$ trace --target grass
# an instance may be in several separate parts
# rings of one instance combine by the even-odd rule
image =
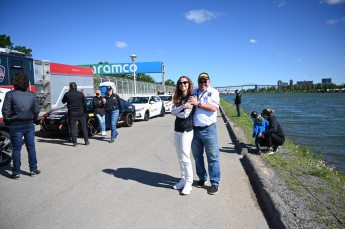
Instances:
[[[345,228],[345,175],[326,165],[320,154],[316,156],[310,152],[309,147],[295,145],[291,140],[287,139],[279,153],[271,155],[262,155],[263,160],[270,166],[274,168],[278,173],[286,182],[292,191],[307,201],[309,210],[315,212],[314,222],[323,223],[328,228]],[[242,128],[249,142],[254,145],[254,140],[252,137],[252,130],[253,123],[249,115],[242,110],[241,117],[237,117],[236,107],[221,98],[221,105],[227,116],[234,125]]]

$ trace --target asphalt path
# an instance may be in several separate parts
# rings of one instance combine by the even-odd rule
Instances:
[[[153,118],[148,121],[138,121],[130,128],[122,127],[118,129],[119,135],[113,144],[108,143],[110,131],[107,131],[108,137],[97,135],[90,139],[91,145],[85,146],[82,138],[78,139],[79,145],[74,147],[63,139],[42,136],[37,125],[37,132],[36,143],[39,167],[43,173],[34,177],[27,176],[29,171],[25,146],[22,151],[22,173],[20,179],[16,180],[10,179],[11,166],[0,167],[0,228],[26,228],[30,229],[45,228],[265,228],[269,227],[263,214],[241,163],[242,156],[236,153],[223,120],[219,115],[217,125],[220,149],[221,179],[218,195],[208,195],[209,182],[206,188],[194,188],[189,196],[181,196],[178,191],[171,188],[173,184],[179,181],[179,167],[173,140],[173,131],[174,117],[168,113],[166,116]],[[195,172],[193,160],[194,180],[198,180]]]

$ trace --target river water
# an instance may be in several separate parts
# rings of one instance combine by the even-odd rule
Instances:
[[[345,174],[345,93],[243,93],[241,107],[249,114],[254,110],[260,113],[265,108],[271,108],[275,110],[275,115],[284,130],[286,137],[294,142],[295,144],[309,146],[312,153],[323,155],[324,159],[327,163]],[[234,94],[222,95],[220,97],[233,104],[235,96]]]

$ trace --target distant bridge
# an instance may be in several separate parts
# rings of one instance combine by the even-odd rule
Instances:
[[[223,86],[218,86],[213,88],[215,88],[221,92],[231,92],[233,90],[239,89],[243,90],[245,88],[254,88],[255,91],[257,91],[260,89],[258,88],[267,87],[278,87],[278,85],[267,85],[261,84],[248,83],[241,85]]]

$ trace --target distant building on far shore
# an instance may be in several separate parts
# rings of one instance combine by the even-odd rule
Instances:
[[[325,85],[332,84],[332,78],[323,78],[322,81],[322,85]]]
[[[284,82],[280,80],[278,80],[277,83],[277,87],[280,88],[281,87],[288,86],[288,83]]]
[[[313,85],[313,81],[298,81],[295,83],[299,86],[304,86]]]

